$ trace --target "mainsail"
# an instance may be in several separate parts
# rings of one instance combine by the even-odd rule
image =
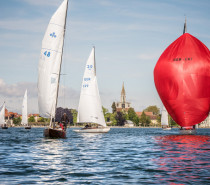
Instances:
[[[162,109],[161,121],[161,125],[164,126],[168,126],[168,113],[164,105]]]
[[[6,124],[5,123],[5,101],[2,106],[0,108],[0,125]]]
[[[27,89],[26,89],[23,100],[22,107],[22,119],[21,124],[24,125],[28,125],[28,119],[27,104]]]
[[[99,93],[96,75],[95,56],[95,49],[94,46],[87,61],[83,78],[81,90],[79,105],[78,110],[78,114],[77,121],[80,122],[92,123],[96,123],[105,127],[106,127],[106,125],[102,109],[102,106]]]
[[[63,47],[64,43],[64,39],[66,23],[66,19],[68,3],[68,0],[64,0],[63,2],[54,14],[51,19],[48,26],[42,41],[42,46],[39,64],[39,70],[38,68],[39,73],[38,82],[38,98],[39,112],[41,116],[55,118],[55,112],[57,103],[57,99],[59,86],[60,73],[62,60]]]

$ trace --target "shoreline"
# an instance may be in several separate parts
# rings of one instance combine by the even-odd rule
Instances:
[[[153,126],[149,127],[137,127],[133,126],[135,127],[121,126],[108,126],[108,128],[155,128],[159,129],[163,127],[151,127]],[[45,126],[39,125],[40,126],[34,125],[30,125],[32,129],[33,128],[45,128],[49,126]],[[9,128],[23,128],[26,126],[18,125],[16,126],[9,126]],[[71,127],[68,126],[67,128],[84,128],[81,126],[69,126]],[[201,128],[210,129],[210,127],[198,127]],[[174,128],[181,128],[179,127],[171,127]]]

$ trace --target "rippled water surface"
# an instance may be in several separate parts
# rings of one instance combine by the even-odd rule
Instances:
[[[170,131],[164,131],[160,129],[134,128],[112,128],[108,134],[82,134],[74,133],[72,128],[68,130],[67,139],[47,139],[43,138],[43,128],[32,128],[30,131],[23,128],[10,128],[7,130],[0,129],[0,184],[97,184],[105,184],[103,185],[114,184],[118,185],[125,184],[181,184],[210,184],[210,129],[198,129],[197,135],[179,135],[177,128]]]

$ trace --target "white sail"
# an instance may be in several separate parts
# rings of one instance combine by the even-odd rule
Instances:
[[[6,124],[5,123],[5,101],[2,106],[0,108],[0,125]]]
[[[78,110],[78,114],[77,121],[80,122],[92,123],[96,123],[105,127],[106,127],[106,125],[103,113],[102,106],[101,102],[98,88],[96,75],[95,56],[95,48],[93,48],[89,57],[87,61],[83,78],[81,90],[79,105]]]
[[[55,112],[57,101],[58,92],[61,66],[64,40],[66,20],[67,9],[68,5],[68,0],[64,0],[63,2],[54,14],[51,19],[48,26],[42,41],[42,46],[40,58],[39,63],[39,67],[38,72],[39,70],[38,85],[38,98],[39,112],[41,116],[46,117],[55,117]]]
[[[22,119],[21,124],[24,125],[28,125],[28,119],[27,104],[27,89],[26,89],[23,100],[22,107]]]
[[[161,121],[161,125],[164,126],[168,126],[168,113],[164,105],[162,109]]]

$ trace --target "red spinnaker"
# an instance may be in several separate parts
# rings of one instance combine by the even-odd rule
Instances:
[[[188,126],[192,126],[201,122],[207,117],[210,110],[210,51],[203,43],[193,36],[187,33],[185,33],[172,43],[163,53],[160,57],[155,67],[154,72],[154,79],[156,88],[161,99],[168,112],[172,117],[179,125],[183,127]]]

